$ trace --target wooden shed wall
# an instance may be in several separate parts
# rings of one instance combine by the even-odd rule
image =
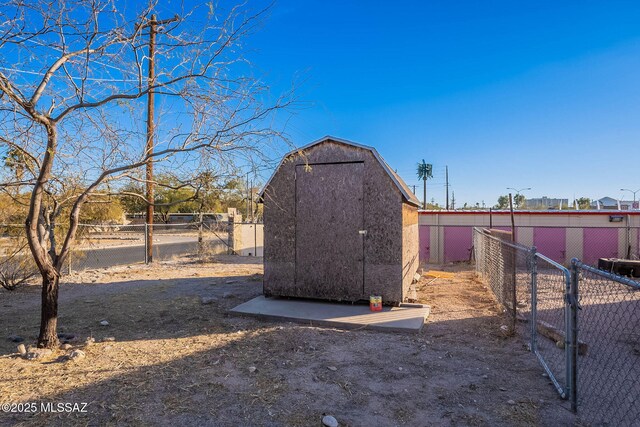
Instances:
[[[284,161],[264,191],[264,291],[266,295],[291,296],[330,299],[345,299],[340,296],[328,294],[324,289],[311,289],[301,288],[296,285],[296,246],[295,175],[296,165],[341,162],[364,162],[364,227],[367,231],[364,247],[364,289],[360,298],[367,298],[372,294],[381,294],[386,302],[400,302],[403,298],[402,284],[403,270],[403,197],[387,173],[369,150],[334,142],[328,141],[311,147],[305,151],[304,156],[294,155]],[[318,247],[314,250],[319,258],[332,247]],[[417,225],[416,221],[416,243],[417,239]]]
[[[419,226],[418,207],[404,203],[402,209],[403,213],[402,218],[403,232],[402,230],[403,246],[403,258],[402,263],[403,267],[402,275],[403,300],[407,296],[415,274],[419,267]]]

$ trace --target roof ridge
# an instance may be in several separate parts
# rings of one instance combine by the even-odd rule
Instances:
[[[420,201],[411,191],[407,185],[397,173],[389,165],[373,146],[369,146],[329,135],[325,136],[301,147],[295,149],[285,154],[269,179],[265,184],[258,196],[262,199],[267,188],[271,181],[286,159],[290,156],[325,142],[331,141],[368,150],[372,153],[390,177],[396,186],[404,197],[406,201],[418,207],[421,205]]]

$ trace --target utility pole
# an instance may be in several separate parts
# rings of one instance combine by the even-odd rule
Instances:
[[[446,210],[449,210],[449,187],[448,170],[448,166],[446,166]]]
[[[416,191],[416,185],[412,185],[413,189],[413,192],[415,195]]]
[[[253,224],[254,221],[254,214],[253,191],[253,185],[254,183],[252,179],[249,190],[250,192],[250,214],[251,218],[250,219]]]
[[[423,179],[423,209],[426,210],[427,208],[426,189],[426,184],[427,180],[426,175]]]
[[[148,22],[142,24],[142,28],[149,27],[149,48],[148,71],[147,121],[147,136],[145,152],[148,159],[146,163],[146,194],[147,206],[146,213],[147,245],[146,249],[147,253],[147,262],[153,262],[153,237],[154,203],[153,163],[152,156],[154,149],[154,135],[155,131],[154,118],[154,103],[155,99],[153,86],[155,85],[155,49],[157,29],[157,25],[165,24],[176,21],[179,18],[176,16],[170,19],[158,21],[154,13]]]
[[[247,172],[246,183],[247,194],[245,195],[247,196],[246,201],[246,217],[245,221],[249,221],[250,211],[250,204],[249,206],[250,200],[250,191],[249,176],[250,172],[251,171]]]
[[[452,191],[451,208],[451,209],[455,210],[455,195],[453,191]]]

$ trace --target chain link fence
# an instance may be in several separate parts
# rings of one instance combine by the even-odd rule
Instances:
[[[496,298],[511,318],[520,319],[526,327],[516,329],[527,336],[531,351],[535,354],[561,397],[569,400],[573,411],[578,413],[579,421],[591,425],[640,425],[640,408],[635,401],[640,389],[640,283],[629,278],[603,271],[575,259],[571,260],[571,270],[532,248],[521,247],[494,235],[493,231],[475,228],[473,241],[477,273],[488,284]],[[511,295],[505,288],[510,288],[516,297],[517,303],[513,312],[509,302]]]
[[[189,255],[196,255],[204,257],[227,252],[228,248],[228,235],[226,230],[216,224],[206,223],[185,223],[181,224],[154,224],[150,226],[145,224],[129,225],[94,225],[84,224],[79,227],[76,245],[70,257],[69,264],[69,271],[79,271],[87,269],[106,268],[114,266],[149,262],[148,255],[148,246],[151,246],[152,261],[163,261],[178,257]]]
[[[24,225],[16,224],[5,225],[0,225],[0,286],[8,290],[13,290],[22,285],[34,277],[37,273],[37,269],[29,250],[24,231]]]
[[[531,305],[530,328],[530,349],[536,356],[546,372],[557,391],[564,398],[569,398],[570,382],[570,367],[567,363],[570,350],[566,331],[570,323],[568,318],[569,312],[566,306],[566,298],[570,285],[570,271],[563,266],[532,249],[532,273],[533,277],[530,296]]]
[[[512,242],[510,233],[494,230],[475,229],[473,241],[474,252],[476,259],[476,272],[488,286],[508,317],[510,330],[515,332],[518,312],[527,316],[529,303],[527,298],[531,281],[530,257],[532,253],[530,249]]]
[[[579,345],[577,359],[577,409],[581,418],[595,425],[630,426],[640,425],[640,408],[637,399],[640,394],[640,283],[626,278],[599,270],[573,259],[572,267],[579,305],[577,316],[577,336]],[[584,351],[580,351],[580,346],[584,347]]]
[[[196,256],[204,258],[214,255],[228,252],[228,222],[220,223],[209,221],[178,224],[154,224],[152,229],[145,224],[83,224],[79,226],[74,247],[65,266],[65,272],[71,272],[148,262],[147,246],[152,246],[153,261],[162,261],[184,256]],[[37,272],[26,241],[24,225],[18,224],[0,225],[0,284],[15,282],[23,275],[30,278]]]
[[[557,225],[557,223],[540,225],[516,225],[514,243],[526,247],[536,247],[538,251],[553,261],[568,267],[572,258],[578,258],[585,264],[597,266],[600,258],[640,260],[640,227],[607,222],[607,226],[593,226],[588,223],[583,225]],[[421,261],[435,263],[461,262],[470,260],[473,244],[473,229],[478,226],[457,224],[446,225],[420,224],[420,253]],[[511,226],[498,226],[492,230],[510,231]],[[640,277],[640,267],[636,274]],[[581,219],[574,222],[580,223]]]

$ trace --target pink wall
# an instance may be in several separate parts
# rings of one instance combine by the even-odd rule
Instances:
[[[419,246],[420,262],[428,262],[430,258],[430,226],[420,225],[419,228]]]
[[[537,251],[538,252],[559,263],[564,263],[566,256],[566,228],[562,227],[536,227],[533,232],[534,245]]]
[[[465,226],[448,226],[444,228],[444,262],[464,261],[468,261],[470,257],[472,245],[472,239],[473,227]]]
[[[583,263],[595,265],[599,258],[618,258],[618,230],[614,228],[585,228],[583,231]]]

